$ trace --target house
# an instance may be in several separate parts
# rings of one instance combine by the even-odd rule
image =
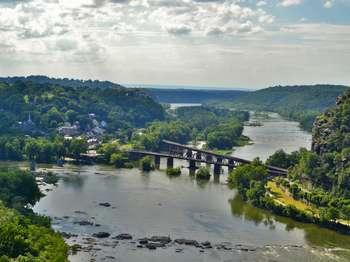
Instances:
[[[75,125],[71,125],[70,123],[65,123],[64,126],[58,128],[58,132],[63,135],[66,136],[72,137],[76,136],[80,134],[80,130],[78,125],[74,124]]]

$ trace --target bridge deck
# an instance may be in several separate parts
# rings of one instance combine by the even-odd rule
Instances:
[[[200,149],[186,145],[167,140],[163,140],[162,142],[168,145],[174,146],[190,150],[202,153],[213,156],[218,157],[223,159],[227,159],[235,161],[240,163],[247,164],[251,163],[252,161],[236,157],[232,156],[223,155],[219,154],[209,151]],[[287,170],[285,169],[273,166],[267,165],[270,171],[271,170],[278,172],[287,174]]]
[[[132,150],[127,152],[137,154],[143,155],[156,156],[168,158],[174,158],[184,160],[188,160],[188,161],[192,160],[198,162],[210,164],[217,164],[217,162],[213,160],[211,161],[206,160],[204,159],[200,159],[177,155],[174,155],[166,153],[161,153],[146,151]],[[231,166],[227,163],[220,163],[221,166]]]
[[[142,155],[145,155],[161,157],[168,158],[174,158],[182,160],[192,161],[209,164],[217,164],[221,166],[234,167],[234,165],[232,165],[227,162],[218,163],[218,162],[213,160],[209,161],[204,159],[200,159],[178,155],[175,155],[167,153],[162,153],[146,151],[138,150],[132,150],[128,152],[130,153]],[[283,176],[287,174],[287,170],[269,166],[267,166],[270,174],[279,175]],[[247,162],[243,163],[241,164],[246,164]],[[217,155],[220,156],[222,155]]]

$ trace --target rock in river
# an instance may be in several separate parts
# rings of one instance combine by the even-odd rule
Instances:
[[[104,203],[99,203],[100,206],[106,207],[110,207],[112,205],[110,203],[106,202]]]
[[[104,232],[97,232],[99,233],[95,233],[94,232],[93,237],[100,238],[108,238],[110,235],[110,233]]]
[[[172,241],[170,237],[168,236],[151,236],[153,237],[149,238],[149,241],[154,242],[156,242],[166,244],[170,243]]]
[[[114,239],[123,240],[131,240],[132,238],[133,237],[129,234],[126,233],[122,234],[117,235],[119,236],[114,237]]]

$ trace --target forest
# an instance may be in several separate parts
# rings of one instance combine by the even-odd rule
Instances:
[[[210,149],[232,149],[233,146],[237,146],[245,139],[242,137],[243,127],[243,122],[249,120],[249,113],[242,111],[232,111],[225,109],[218,109],[213,107],[202,106],[198,107],[186,107],[178,108],[173,114],[168,116],[168,121],[162,122],[155,122],[148,126],[141,134],[137,134],[132,140],[135,147],[144,148],[148,150],[159,150],[163,139],[166,139],[181,143],[187,143],[191,141],[206,141],[206,146]]]
[[[63,262],[68,261],[68,247],[59,233],[54,232],[51,228],[51,223],[48,217],[36,215],[29,207],[35,204],[42,196],[34,177],[30,172],[14,169],[0,168],[0,215],[1,219],[0,228],[0,261],[50,261]]]
[[[90,85],[64,86],[53,83],[38,83],[27,80],[23,81],[10,78],[5,82],[0,83],[0,97],[1,101],[0,110],[0,134],[28,134],[38,136],[56,134],[58,128],[62,126],[67,122],[71,124],[78,124],[81,131],[88,131],[93,125],[93,119],[104,124],[104,128],[107,133],[114,133],[120,129],[124,129],[132,127],[142,127],[148,123],[157,120],[162,120],[164,117],[164,111],[161,105],[154,101],[151,97],[141,90],[135,89],[129,89],[118,86],[112,86],[108,88],[95,87]]]
[[[330,107],[333,106],[335,99],[350,88],[346,86],[336,85],[305,85],[301,86],[277,86],[247,93],[232,100],[228,103],[225,104],[235,108],[262,111],[269,111],[276,112],[285,117],[299,122],[304,129],[311,131],[313,123],[317,116]]]
[[[233,99],[237,98],[247,93],[247,91],[237,90],[213,90],[207,89],[209,90],[201,89],[181,89],[177,88],[171,89],[148,88],[144,90],[149,93],[155,100],[161,103],[198,103],[205,104],[214,101],[229,101]]]

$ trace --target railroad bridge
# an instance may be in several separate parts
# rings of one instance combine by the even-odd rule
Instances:
[[[218,154],[213,152],[196,148],[191,146],[185,145],[167,140],[163,140],[162,142],[166,149],[164,152],[154,152],[138,150],[132,150],[128,152],[133,155],[142,156],[153,156],[154,158],[156,168],[160,167],[161,158],[167,158],[167,167],[171,169],[174,165],[174,159],[185,160],[189,162],[189,169],[192,173],[196,171],[197,167],[197,163],[203,163],[214,166],[214,175],[220,175],[222,167],[227,167],[229,172],[239,165],[252,163],[251,161],[231,156]],[[270,176],[286,176],[288,170],[272,166],[267,166]]]

